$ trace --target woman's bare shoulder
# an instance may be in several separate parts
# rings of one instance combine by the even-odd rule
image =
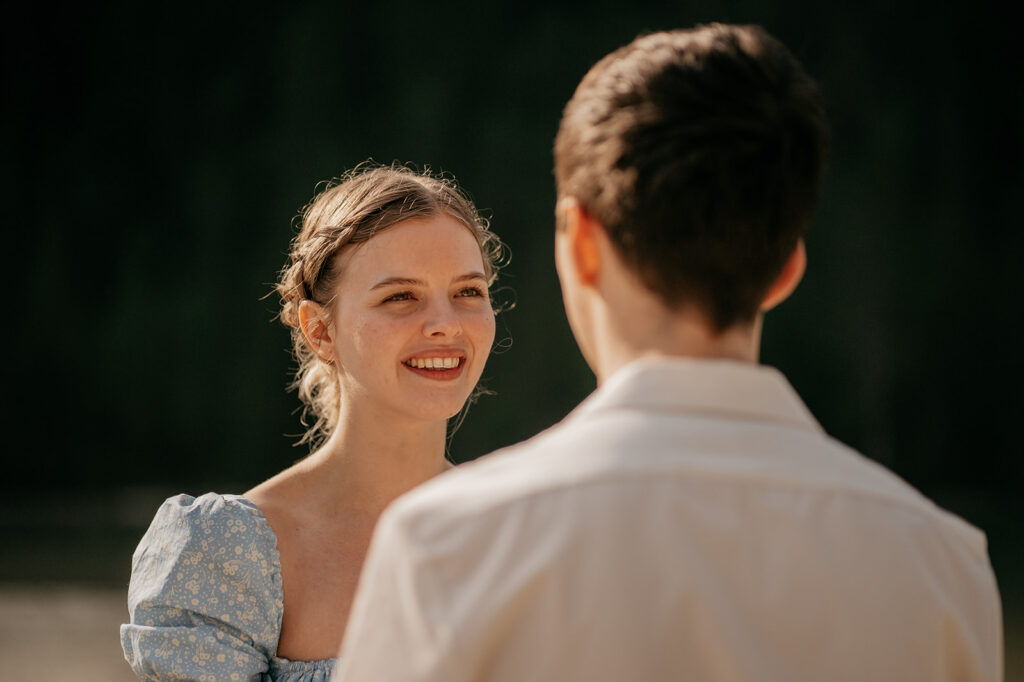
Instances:
[[[259,484],[244,493],[243,497],[256,506],[280,538],[282,534],[287,535],[289,528],[295,525],[296,512],[303,509],[300,486],[296,473],[292,467]]]

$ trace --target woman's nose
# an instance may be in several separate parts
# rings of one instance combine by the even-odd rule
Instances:
[[[451,302],[446,299],[430,306],[424,326],[424,335],[430,337],[453,337],[461,335],[462,331],[461,321]]]

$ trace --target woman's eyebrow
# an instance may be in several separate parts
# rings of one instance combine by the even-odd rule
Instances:
[[[426,284],[421,280],[404,277],[395,276],[393,277],[388,277],[374,284],[369,290],[372,291],[382,288],[395,285],[402,286],[423,286]],[[452,281],[458,283],[476,280],[486,280],[486,276],[481,272],[474,271],[456,277]]]
[[[423,285],[425,283],[420,280],[395,276],[397,277],[389,277],[382,280],[373,285],[370,289],[372,291],[381,288],[394,285],[411,286]]]

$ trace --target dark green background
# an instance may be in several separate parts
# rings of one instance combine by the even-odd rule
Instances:
[[[1022,259],[1022,65],[1015,28],[984,1],[949,11],[925,2],[754,2],[441,3],[102,4],[98,7],[45,5],[11,14],[3,24],[2,194],[4,213],[6,304],[3,429],[7,440],[2,525],[14,544],[0,565],[0,579],[126,580],[127,555],[163,493],[241,492],[300,457],[295,396],[284,391],[290,369],[287,332],[273,320],[276,302],[267,295],[284,260],[294,216],[318,183],[365,159],[409,161],[453,173],[488,214],[514,256],[500,283],[514,290],[518,306],[499,321],[499,337],[511,337],[511,348],[491,360],[484,381],[498,395],[482,398],[452,442],[452,455],[461,461],[526,437],[558,420],[594,386],[564,321],[551,253],[554,198],[550,149],[561,109],[584,71],[599,57],[643,32],[713,20],[760,23],[790,46],[823,87],[835,137],[823,198],[808,238],[809,271],[794,297],[766,319],[763,361],[784,371],[829,432],[891,468],[944,505],[984,528],[1009,612],[1018,612],[1022,593],[1019,488],[1024,478],[1018,423],[1022,412],[1019,285]]]

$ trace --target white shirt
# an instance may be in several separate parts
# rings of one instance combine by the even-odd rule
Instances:
[[[828,437],[781,374],[773,369],[729,361],[646,359],[622,368],[560,424],[525,442],[450,471],[400,498],[382,515],[363,571],[335,680],[353,681],[626,681],[643,680],[928,682],[1002,679],[1003,657],[1000,603],[983,533],[937,507],[889,471]]]

